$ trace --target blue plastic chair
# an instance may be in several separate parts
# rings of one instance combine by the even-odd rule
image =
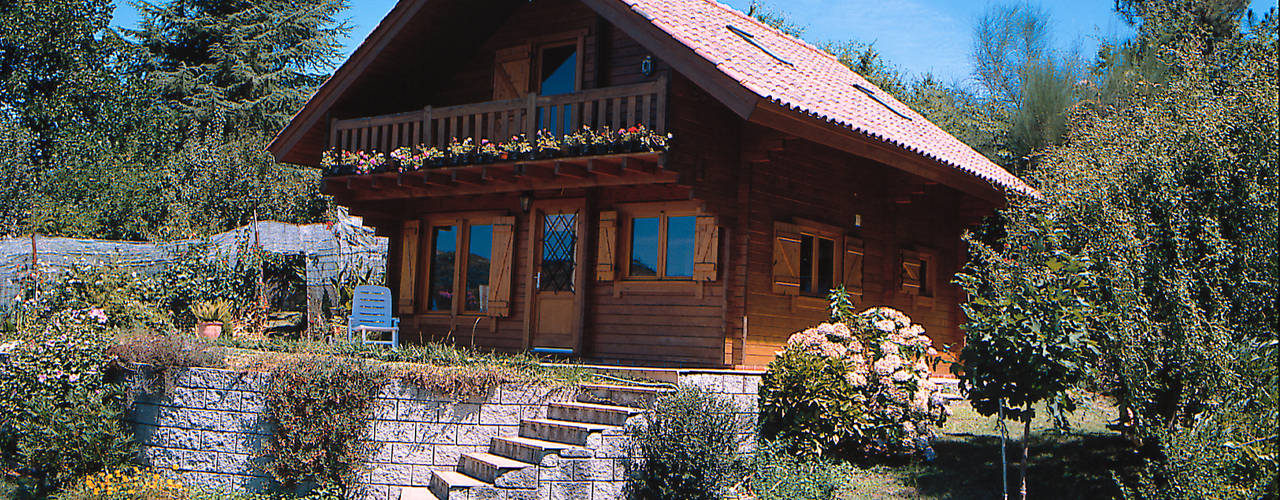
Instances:
[[[391,292],[387,287],[370,285],[356,287],[354,293],[348,331],[348,342],[354,342],[358,331],[360,341],[364,344],[387,345],[394,349],[398,347],[398,319],[393,316],[393,301]],[[387,333],[392,334],[390,340],[369,340],[368,332]]]

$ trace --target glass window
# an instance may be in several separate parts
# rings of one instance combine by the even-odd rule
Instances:
[[[428,311],[451,311],[453,293],[456,255],[457,235],[453,226],[437,226],[432,229],[432,244],[428,296]]]
[[[665,277],[693,277],[696,217],[692,216],[682,216],[667,218],[667,231]]]
[[[540,291],[574,291],[574,274],[576,263],[577,214],[548,214],[544,219],[542,264],[538,287]]]
[[[813,257],[814,237],[809,235],[802,235],[801,239],[799,275],[800,289],[801,293],[810,294],[814,292],[813,267]]]
[[[636,277],[658,277],[659,237],[660,218],[656,217],[645,217],[643,218],[633,218],[631,226],[631,258],[629,276]]]
[[[817,271],[816,275],[817,287],[815,293],[826,295],[834,288],[834,260],[835,254],[833,240],[824,238],[818,238],[817,259]]]
[[[490,269],[492,253],[492,245],[493,229],[492,225],[471,225],[469,231],[466,284],[466,311],[474,311],[487,312]]]
[[[576,91],[577,77],[577,44],[545,48],[541,54],[541,77],[540,94],[545,96],[572,93]]]

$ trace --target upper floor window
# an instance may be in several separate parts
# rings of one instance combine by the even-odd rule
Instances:
[[[579,79],[578,70],[578,42],[575,40],[568,43],[541,46],[539,50],[539,95],[554,95],[577,92]]]

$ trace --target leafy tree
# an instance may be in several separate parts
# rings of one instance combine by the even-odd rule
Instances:
[[[1029,155],[1061,140],[1067,129],[1067,111],[1077,95],[1076,84],[1081,75],[1080,65],[1075,58],[1056,53],[1053,49],[1049,28],[1050,19],[1046,11],[1024,4],[1007,4],[991,6],[975,25],[973,55],[977,79],[991,105],[998,108],[1004,123],[1003,151],[1007,152],[996,159],[1017,173],[1023,172]]]
[[[1026,498],[1027,488],[1026,472],[1030,427],[1036,403],[1047,400],[1057,422],[1065,422],[1064,413],[1074,410],[1074,404],[1065,391],[1080,382],[1090,360],[1099,354],[1088,334],[1097,317],[1092,301],[1095,276],[1089,258],[1063,249],[1068,234],[1040,211],[1040,207],[1032,205],[1018,207],[1018,217],[1027,224],[1004,242],[1002,252],[969,237],[973,259],[956,278],[970,298],[962,307],[966,315],[964,348],[960,355],[962,384],[974,409],[984,415],[999,414],[1002,423],[1006,415],[1023,422],[1022,498]]]
[[[48,162],[57,143],[92,129],[111,111],[100,106],[116,89],[116,82],[107,67],[112,45],[108,30],[113,6],[109,0],[53,0],[37,2],[6,0],[0,2],[0,107],[15,120],[15,124],[29,131],[33,142],[32,155],[41,162]]]
[[[807,28],[804,25],[794,22],[786,12],[777,9],[759,0],[753,0],[749,6],[747,14],[763,23],[776,29],[783,33],[796,38],[801,38]]]
[[[1121,485],[1132,498],[1257,498],[1275,496],[1280,488],[1277,369],[1280,321],[1277,311],[1280,177],[1275,168],[1278,162],[1277,22],[1272,13],[1250,32],[1224,35],[1201,22],[1195,11],[1152,2],[1144,6],[1140,44],[1167,69],[1165,82],[1150,82],[1138,71],[1127,80],[1133,88],[1107,104],[1086,102],[1074,108],[1066,141],[1049,149],[1027,176],[1042,191],[1044,209],[1064,232],[1058,244],[1093,261],[1098,287],[1092,302],[1099,311],[1091,335],[1101,348],[1096,383],[1121,400],[1129,431],[1146,463],[1140,472]],[[1037,212],[1018,202],[1005,215],[1009,242],[1041,240]],[[1002,284],[999,260],[975,259],[982,287]],[[1005,254],[1019,247],[1006,244]],[[1020,277],[1013,283],[1034,283]]]

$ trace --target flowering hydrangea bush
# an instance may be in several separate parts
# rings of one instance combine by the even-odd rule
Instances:
[[[936,385],[930,380],[931,366],[937,354],[923,328],[901,312],[890,308],[879,307],[869,309],[843,322],[826,323],[793,334],[764,377],[760,394],[762,435],[767,438],[782,438],[795,452],[806,455],[828,454],[865,457],[903,457],[921,454],[931,456],[932,426],[942,424],[949,412]]]
[[[124,395],[123,385],[109,381],[106,374],[112,360],[104,353],[115,341],[107,332],[108,314],[97,308],[66,310],[47,319],[43,327],[25,332],[18,338],[8,339],[0,345],[0,447],[4,470],[16,471],[23,488],[38,495],[51,490],[64,481],[123,462],[129,457],[134,443],[122,419]]]

